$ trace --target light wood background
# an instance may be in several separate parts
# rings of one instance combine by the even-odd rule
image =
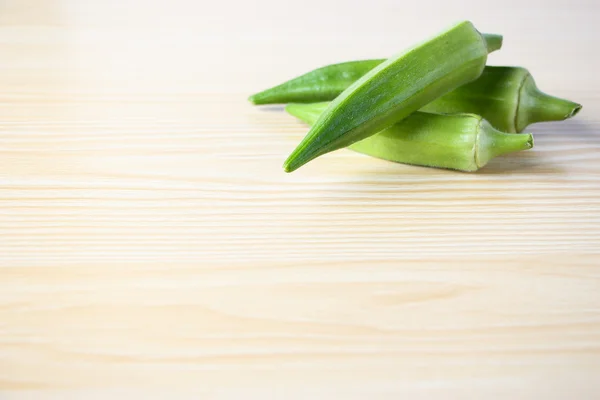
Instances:
[[[423,398],[600,399],[600,189],[599,4],[595,1],[436,1],[402,2],[382,0],[340,2],[325,0],[282,1],[0,0],[0,399],[139,398],[306,399]],[[292,174],[282,173],[282,162],[307,130],[278,107],[254,108],[246,102],[247,95],[321,65],[345,60],[388,56],[460,19],[470,19],[483,31],[505,34],[504,49],[490,57],[490,64],[517,64],[530,68],[542,90],[583,103],[583,112],[570,122],[534,125],[535,149],[496,160],[478,174],[467,174],[391,164],[343,150],[319,159]]]

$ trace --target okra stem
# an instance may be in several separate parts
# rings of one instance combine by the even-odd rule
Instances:
[[[538,89],[532,76],[528,74],[524,80],[520,89],[518,103],[515,118],[515,127],[517,132],[522,131],[527,126],[536,122],[555,121],[561,121],[575,116],[581,109],[581,105],[565,99],[552,96],[543,92]]]
[[[502,47],[503,40],[503,36],[502,35],[492,34],[482,34],[483,38],[485,39],[488,51],[488,53],[498,50]]]
[[[511,134],[499,131],[491,125],[488,121],[481,119],[478,129],[479,133],[477,140],[477,146],[475,154],[475,160],[478,167],[480,168],[488,163],[492,159],[499,156],[532,148],[534,143],[532,134]]]

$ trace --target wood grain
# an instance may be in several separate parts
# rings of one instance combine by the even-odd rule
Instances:
[[[350,2],[342,8],[335,2],[307,0],[301,4],[263,0],[245,3],[47,0],[0,0],[0,399],[65,398],[441,398],[594,399],[600,392],[600,104],[597,91],[600,60],[591,49],[598,44],[598,4],[589,1],[463,2],[424,1],[408,6],[389,0]],[[581,102],[585,108],[575,120],[532,126],[537,146],[530,151],[497,159],[478,174],[467,174],[386,163],[343,150],[321,158],[292,174],[283,173],[280,165],[308,128],[276,107],[252,108],[246,101],[248,94],[320,65],[343,60],[386,56],[465,17],[487,31],[505,34],[505,48],[489,59],[492,64],[520,64],[530,69],[543,90]]]

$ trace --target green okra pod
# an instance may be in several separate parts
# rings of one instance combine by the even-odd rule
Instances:
[[[348,62],[335,64],[316,69],[303,75],[261,92],[250,96],[249,101],[256,105],[291,103],[310,103],[326,101],[330,101],[334,99],[353,83],[385,60],[365,60]]]
[[[250,96],[249,101],[256,105],[292,103],[309,103],[329,101],[333,100],[347,88],[357,80],[386,60],[382,59],[352,61],[334,64],[316,69],[276,86]],[[483,34],[488,46],[488,52],[499,50],[502,45],[502,36]]]
[[[421,111],[440,113],[456,113],[467,112],[480,115],[488,121],[495,127],[506,132],[522,132],[528,125],[538,122],[565,120],[577,114],[581,108],[580,104],[546,94],[538,89],[533,78],[527,69],[519,67],[486,67],[481,76],[476,80],[460,87],[422,108]]]
[[[416,112],[401,121],[372,136],[354,143],[348,147],[354,151],[378,158],[401,163],[458,170],[472,173],[487,164],[492,158],[509,153],[528,149],[533,146],[533,138],[531,134],[516,135],[502,132],[496,129],[482,117],[474,114],[455,114],[447,115],[422,112]],[[312,104],[290,104],[285,107],[287,112],[310,125],[314,124],[327,108],[329,103],[314,103]]]
[[[284,163],[285,172],[291,172],[315,158],[326,153],[342,148],[376,133],[401,120],[440,96],[479,77],[483,71],[489,51],[498,47],[501,37],[493,35],[485,37],[469,22],[465,20],[435,37],[399,55],[385,61],[360,78],[337,97],[322,114],[302,141]]]
[[[481,77],[454,90],[424,106],[421,111],[437,113],[472,113],[480,115],[501,131],[510,132],[521,132],[531,123],[564,120],[577,114],[581,108],[580,104],[546,94],[538,89],[529,71],[520,67],[486,66]],[[354,61],[327,66],[315,70],[277,86],[259,93],[249,98],[256,104],[293,103],[311,103],[333,100],[355,81],[385,60],[384,59]]]

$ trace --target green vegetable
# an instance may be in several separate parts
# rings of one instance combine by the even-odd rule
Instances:
[[[421,111],[437,113],[463,113],[468,112],[480,115],[501,131],[512,132],[520,132],[532,123],[563,120],[576,115],[581,108],[579,104],[541,92],[537,87],[533,78],[526,69],[518,67],[502,67],[486,66],[482,74],[479,78],[456,89],[424,106]],[[344,90],[374,67],[386,60],[373,60],[353,61],[323,67],[250,97],[255,104],[294,103],[310,103],[334,100]]]
[[[581,105],[567,100],[545,94],[538,89],[533,78],[527,69],[517,67],[486,67],[481,77],[474,81],[458,88],[433,102],[423,107],[421,111],[440,113],[453,113],[468,112],[480,115],[490,122],[494,127],[507,132],[521,132],[530,124],[538,122],[563,120],[572,117],[580,111]]]
[[[484,68],[489,50],[498,48],[502,37],[493,35],[484,38],[469,21],[458,24],[428,41],[386,61],[373,69],[349,87],[332,102],[284,164],[285,172],[291,172],[318,156],[345,147],[374,134],[401,120],[440,96],[480,76]]]
[[[392,126],[376,134],[349,146],[352,150],[375,157],[391,161],[409,164],[458,170],[469,172],[475,171],[487,164],[492,158],[505,154],[531,148],[533,144],[532,134],[517,135],[500,132],[480,116],[473,114],[458,114],[446,115],[421,112],[416,112]],[[311,125],[315,123],[319,117],[328,107],[328,103],[315,103],[313,104],[290,104],[285,108],[288,113]]]
[[[362,61],[354,61],[330,65],[312,71],[274,87],[253,95],[249,99],[254,105],[285,103],[310,103],[324,101],[329,101],[334,99],[353,83],[385,60],[364,60]]]
[[[574,116],[581,110],[582,105],[560,98],[548,95],[540,91],[537,87],[533,78],[526,69],[519,68],[523,78],[519,91],[518,96],[513,97],[514,112],[511,117],[514,115],[514,132],[520,132],[530,124],[538,122],[564,120]],[[496,88],[500,94],[502,88]],[[511,118],[508,119],[507,125],[511,122]],[[502,124],[499,120],[497,124]]]

